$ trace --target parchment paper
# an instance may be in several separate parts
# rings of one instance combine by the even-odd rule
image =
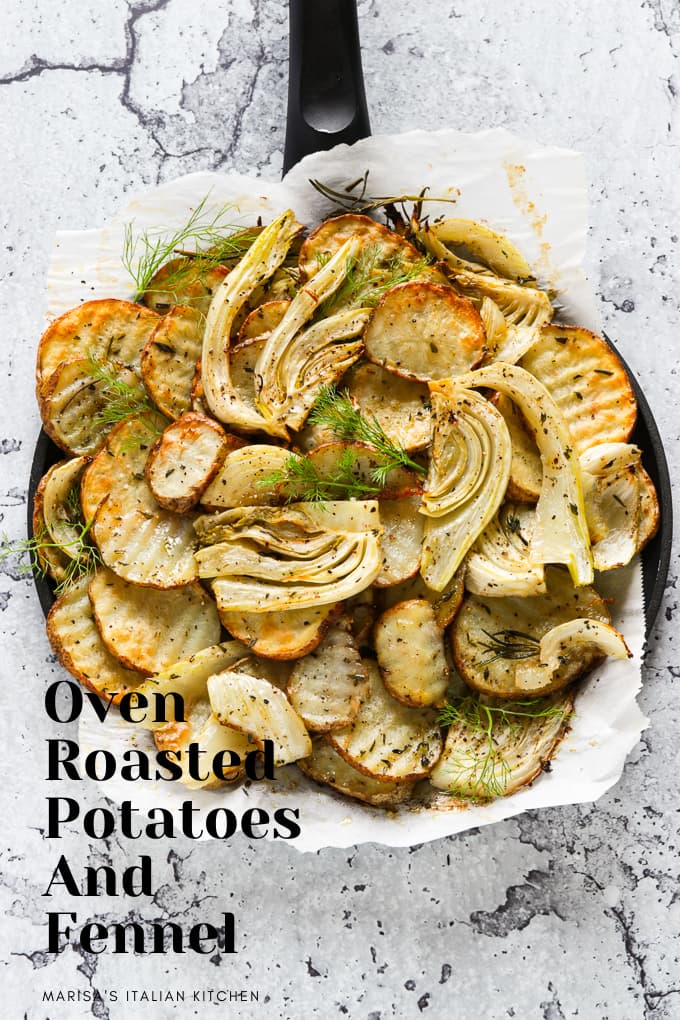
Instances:
[[[300,220],[312,226],[331,210],[329,205],[307,182],[315,177],[334,187],[344,187],[370,169],[368,193],[379,196],[418,192],[426,185],[432,195],[458,197],[455,205],[428,203],[430,215],[459,215],[481,220],[512,238],[544,284],[558,292],[558,320],[599,330],[595,299],[582,271],[587,227],[587,197],[582,156],[574,151],[540,146],[498,129],[477,134],[417,131],[398,136],[378,136],[306,158],[280,183],[231,174],[197,173],[161,186],[129,202],[115,219],[97,231],[59,233],[48,278],[48,315],[50,319],[87,299],[111,297],[132,298],[132,285],[121,263],[125,222],[134,221],[136,231],[179,227],[196,204],[209,193],[209,208],[233,204],[233,223],[251,224],[259,214],[266,223],[276,214],[291,206]],[[247,807],[299,807],[302,834],[292,845],[308,852],[326,846],[343,847],[369,841],[398,846],[420,843],[513,816],[530,808],[596,800],[619,779],[628,752],[634,747],[646,722],[636,703],[644,638],[644,622],[640,566],[636,563],[598,581],[599,589],[614,597],[613,622],[623,632],[634,657],[629,661],[609,660],[589,677],[578,696],[572,725],[548,773],[515,794],[485,805],[445,811],[404,809],[389,813],[350,801],[308,782],[294,767],[278,770],[278,780],[224,791],[191,793],[178,783],[126,783],[113,779],[102,785],[102,793],[114,800],[129,799],[143,811],[160,806],[175,808],[189,798],[201,812],[225,806],[240,815]],[[116,718],[104,726],[84,715],[80,727],[81,752],[104,746],[120,752],[133,745],[155,751],[149,734]]]

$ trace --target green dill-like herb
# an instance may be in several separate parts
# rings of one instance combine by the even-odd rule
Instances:
[[[424,256],[415,263],[408,263],[401,254],[385,260],[381,246],[375,242],[363,248],[358,255],[348,258],[346,265],[346,275],[338,290],[319,307],[319,316],[325,317],[341,306],[375,307],[384,294],[397,285],[408,282],[422,273],[429,263],[428,257]]]
[[[511,770],[507,761],[497,746],[497,738],[500,728],[516,732],[523,720],[549,718],[565,713],[563,704],[548,703],[543,699],[533,699],[493,705],[480,702],[477,698],[467,696],[446,704],[439,714],[438,721],[441,726],[459,725],[474,735],[485,737],[484,748],[478,758],[463,757],[453,760],[464,783],[469,788],[473,799],[486,799],[503,795],[506,791]]]
[[[504,629],[493,633],[483,630],[489,642],[477,641],[477,645],[489,653],[488,657],[480,661],[479,665],[486,665],[499,659],[520,660],[533,657],[539,652],[540,646],[539,640],[530,635],[520,631],[509,629]]]
[[[208,269],[241,257],[248,249],[257,235],[257,228],[245,230],[229,223],[227,217],[233,207],[224,205],[214,212],[207,212],[208,194],[198,204],[183,225],[169,236],[165,230],[148,230],[136,236],[133,223],[126,223],[124,234],[123,264],[134,282],[136,301],[149,291],[149,286],[155,275],[169,260],[178,255],[184,258],[162,281],[162,292],[169,292],[194,282]]]
[[[33,574],[43,577],[47,574],[45,555],[48,550],[59,550],[67,559],[64,569],[64,575],[55,588],[55,594],[60,595],[83,577],[93,573],[103,564],[99,551],[89,540],[89,534],[93,521],[84,523],[80,517],[80,505],[78,500],[77,515],[72,513],[75,501],[70,500],[72,493],[78,491],[72,488],[66,502],[66,508],[69,512],[68,525],[76,531],[76,538],[62,544],[53,541],[45,527],[39,528],[32,538],[11,542],[7,535],[3,534],[0,550],[0,563],[12,556],[19,557],[19,576]]]
[[[426,473],[426,469],[411,458],[404,447],[390,439],[374,415],[365,416],[353,406],[348,390],[340,392],[332,385],[322,389],[308,418],[310,424],[319,426],[332,432],[339,440],[364,442],[372,447],[379,462],[372,472],[372,480],[383,488],[390,472],[399,467],[406,468],[422,475]]]
[[[98,384],[98,391],[104,403],[92,420],[95,425],[110,428],[127,418],[144,416],[148,430],[156,435],[161,435],[163,420],[140,382],[136,385],[132,385],[119,376],[117,366],[110,361],[100,360],[90,351],[87,358],[87,371]]]
[[[306,457],[291,455],[282,468],[272,472],[258,482],[259,486],[270,486],[283,485],[287,493],[288,502],[299,500],[323,504],[330,500],[345,499],[359,499],[377,495],[382,489],[381,485],[369,485],[356,476],[356,457],[353,450],[345,449],[330,472],[324,475],[320,474],[314,463]]]

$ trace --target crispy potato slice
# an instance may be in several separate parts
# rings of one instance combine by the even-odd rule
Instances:
[[[42,490],[44,523],[50,538],[69,559],[78,558],[79,540],[82,529],[77,526],[74,520],[74,507],[68,503],[73,493],[78,497],[80,478],[89,461],[88,457],[78,457],[53,465],[41,481]]]
[[[111,427],[102,413],[111,399],[109,387],[105,381],[94,377],[91,362],[87,359],[63,362],[43,383],[39,404],[45,430],[59,447],[72,456],[92,453],[98,449]],[[129,391],[131,403],[149,401],[145,389],[135,372],[120,365],[109,362],[106,367],[114,371],[116,377]]]
[[[454,575],[451,580],[441,592],[428,587],[421,575],[417,575],[410,579],[380,591],[380,605],[384,611],[404,602],[416,599],[429,601],[432,605],[437,623],[440,629],[444,630],[452,621],[461,605],[464,594],[464,569],[460,569]]]
[[[497,274],[515,280],[525,280],[533,278],[530,266],[513,243],[505,236],[494,231],[487,226],[477,221],[461,218],[448,218],[432,224],[432,230],[439,240],[453,250],[464,249],[485,266]]]
[[[523,664],[534,665],[538,663],[540,638],[555,626],[581,617],[609,623],[609,614],[605,603],[593,587],[587,586],[575,588],[566,572],[555,567],[546,569],[547,594],[541,596],[496,598],[467,595],[451,629],[455,663],[462,677],[469,686],[488,696],[513,699],[521,698],[527,692],[518,684],[518,668]],[[583,649],[576,653],[570,653],[541,693],[546,694],[562,689],[601,661],[600,650]]]
[[[375,591],[372,586],[356,594],[345,603],[346,612],[350,620],[352,633],[357,644],[360,648],[370,642],[370,637],[376,617]]]
[[[89,595],[95,617],[102,639],[110,652],[127,667],[150,674],[159,673],[170,665],[218,642],[221,628],[215,604],[202,587],[196,583],[171,590],[151,590],[128,583],[108,570],[99,570],[92,580],[89,589]]]
[[[368,677],[351,631],[351,624],[346,616],[333,625],[317,649],[296,662],[291,673],[287,689],[288,699],[309,729],[322,732],[340,729],[350,724],[357,714],[362,701],[368,693]]]
[[[499,393],[494,400],[495,405],[506,421],[512,444],[511,466],[507,492],[507,498],[512,501],[532,504],[537,502],[540,496],[542,483],[542,465],[539,450],[519,407],[507,396]]]
[[[374,479],[374,473],[381,463],[371,446],[361,442],[346,442],[337,440],[314,448],[307,455],[307,459],[312,463],[320,477],[331,481],[345,458],[351,458],[351,474],[364,488],[373,486],[376,490],[374,498],[383,500],[409,496],[422,492],[423,483],[416,473],[405,468],[399,467],[393,469],[387,474],[382,488]]]
[[[472,302],[456,293],[450,288],[427,282],[415,281],[401,284],[389,290],[378,304],[365,330],[364,339],[367,359],[402,377],[423,382],[456,376],[473,368],[480,362],[485,350],[485,334],[482,321]]]
[[[193,553],[197,545],[191,517],[177,515],[160,507],[154,498],[144,477],[146,459],[155,435],[155,423],[148,419],[127,419],[112,430],[102,448],[85,471],[81,485],[81,502],[85,520],[95,518],[92,530],[92,536],[100,551],[104,563],[125,580],[141,585],[160,588],[181,587],[196,579],[197,571]]]
[[[48,480],[50,472],[69,463],[68,461],[60,461],[44,475],[39,484],[34,497],[32,517],[33,534],[39,544],[36,551],[37,562],[40,569],[58,585],[62,584],[66,581],[70,558],[65,551],[55,546],[47,528],[44,513],[44,493]]]
[[[67,312],[52,322],[40,340],[37,359],[37,383],[39,392],[42,385],[63,362],[81,360],[91,356],[98,360],[115,361],[132,368],[139,369],[141,352],[159,319],[154,312],[139,305],[116,299],[105,299],[86,302]]]
[[[368,362],[363,362],[353,368],[348,377],[350,395],[362,414],[375,417],[389,438],[409,451],[420,450],[429,445],[431,436],[430,399],[428,387],[424,384],[398,376],[379,365]]]
[[[302,720],[292,707],[283,692],[266,680],[230,670],[211,676],[208,681],[208,691],[212,710],[221,723],[250,736],[259,747],[265,739],[273,740],[275,765],[281,766],[309,755],[312,748],[309,736]]]
[[[563,693],[544,700],[540,715],[527,715],[526,703],[488,701],[466,698],[460,704],[456,717],[449,726],[444,750],[430,777],[430,781],[434,787],[462,798],[484,801],[500,796],[508,796],[533,780],[553,756],[566,730],[572,707],[572,695]]]
[[[424,522],[423,516],[418,513],[419,497],[403,499],[382,500],[380,508],[380,518],[383,529],[381,540],[382,563],[381,570],[373,583],[378,587],[385,587],[399,583],[417,574],[420,569]]]
[[[238,338],[239,345],[247,341],[263,337],[279,325],[285,314],[290,304],[290,300],[276,300],[264,302],[248,314],[239,331]]]
[[[88,594],[88,588],[91,578],[86,576],[79,580],[54,602],[47,619],[47,635],[54,651],[63,667],[78,680],[104,698],[112,698],[116,703],[126,692],[137,689],[144,679],[144,674],[124,667],[109,651],[104,643],[97,627]]]
[[[142,298],[144,305],[163,315],[171,311],[174,306],[184,306],[194,309],[202,316],[206,315],[214,294],[230,270],[226,265],[207,265],[191,258],[178,257],[164,264],[151,279]]]
[[[290,457],[294,455],[284,448],[263,444],[244,446],[227,454],[223,464],[212,481],[204,491],[201,497],[202,506],[210,510],[220,510],[242,506],[275,505],[285,502],[286,496],[280,482],[266,482],[267,477],[276,472],[283,470]]]
[[[449,671],[446,659],[443,632],[437,622],[432,604],[422,599],[400,603],[384,612],[375,625],[374,634],[374,643],[382,679],[390,694],[405,704],[417,707],[442,705],[447,690],[449,679]]]
[[[191,409],[191,398],[197,362],[201,354],[204,318],[197,309],[179,305],[173,307],[157,323],[142,352],[141,359],[141,372],[144,383],[157,407],[171,420],[175,420]]]
[[[550,324],[540,329],[540,338],[521,360],[521,366],[534,375],[548,389],[559,408],[568,427],[578,454],[599,443],[627,441],[635,424],[637,411],[635,397],[626,372],[618,357],[602,338],[581,327]]]
[[[296,659],[308,654],[318,647],[332,622],[337,618],[342,609],[341,603],[314,607],[273,612],[249,613],[225,610],[220,612],[220,618],[224,627],[236,638],[242,642],[257,655],[276,660]]]
[[[201,495],[221,468],[229,447],[228,439],[222,427],[213,419],[195,412],[189,412],[167,427],[151,449],[145,465],[145,477],[154,497],[161,506],[178,513],[185,513],[197,504]]]
[[[374,661],[365,660],[369,681],[369,691],[353,723],[344,729],[330,732],[326,738],[340,755],[358,770],[375,778],[401,782],[419,779],[427,776],[440,755],[443,743],[435,714],[431,709],[406,707],[391,696],[382,681],[378,667]]]
[[[330,787],[340,793],[370,805],[388,808],[395,807],[409,799],[413,790],[413,783],[405,782],[391,782],[383,779],[377,780],[355,769],[325,740],[313,741],[311,756],[298,760],[297,765],[306,776],[319,784]]]
[[[375,247],[379,252],[379,264],[386,265],[398,259],[405,266],[422,264],[422,257],[416,248],[396,233],[377,223],[368,216],[353,214],[343,214],[324,222],[312,232],[302,245],[299,257],[299,265],[303,282],[314,276],[322,265],[330,258],[350,239],[360,240],[362,248]]]

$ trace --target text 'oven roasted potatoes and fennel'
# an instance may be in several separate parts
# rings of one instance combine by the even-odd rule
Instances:
[[[58,597],[48,619],[48,634],[63,667],[102,696],[119,700],[126,691],[177,693],[185,699],[186,717],[151,726],[158,748],[181,752],[193,744],[224,768],[204,783],[186,774],[187,786],[221,785],[225,792],[243,776],[229,761],[272,740],[275,759],[342,795],[373,805],[449,805],[507,795],[534,779],[559,746],[574,708],[575,683],[606,657],[630,654],[597,590],[597,572],[625,566],[657,531],[657,494],[630,439],[636,413],[634,393],[619,358],[603,340],[579,326],[555,324],[550,299],[513,243],[485,224],[455,217],[428,223],[418,202],[409,220],[388,204],[389,226],[353,212],[330,217],[307,234],[290,209],[268,223],[230,229],[203,201],[168,241],[127,232],[125,262],[135,279],[134,301],[89,301],[52,322],[38,345],[37,394],[45,429],[68,457],[50,469],[36,492],[31,562],[54,580]]]

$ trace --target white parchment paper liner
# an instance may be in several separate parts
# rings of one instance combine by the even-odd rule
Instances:
[[[162,185],[128,203],[118,216],[101,230],[59,233],[49,272],[48,313],[50,319],[85,300],[110,297],[131,298],[131,283],[121,263],[124,223],[134,220],[136,230],[180,227],[189,210],[210,193],[209,207],[232,203],[234,223],[250,224],[259,214],[266,221],[291,206],[300,220],[313,226],[330,208],[308,183],[310,177],[341,187],[370,170],[369,193],[376,196],[418,192],[426,185],[434,196],[458,196],[457,205],[428,204],[430,215],[458,215],[482,220],[512,238],[534,268],[543,284],[559,291],[559,319],[599,330],[595,299],[582,271],[587,225],[587,197],[582,156],[569,150],[543,147],[499,129],[475,134],[446,130],[377,137],[305,158],[281,183],[230,174],[199,173]],[[311,784],[294,768],[279,770],[277,782],[192,795],[178,783],[127,783],[114,779],[102,785],[102,792],[114,800],[128,799],[143,811],[160,806],[176,808],[189,798],[201,812],[227,806],[239,816],[248,807],[261,806],[269,811],[286,806],[299,808],[302,833],[292,844],[307,852],[326,846],[343,847],[370,841],[396,846],[413,845],[514,816],[530,808],[594,801],[619,779],[628,752],[634,747],[646,722],[636,703],[644,636],[641,572],[637,563],[598,581],[600,589],[614,596],[613,621],[624,634],[634,657],[628,661],[609,660],[591,675],[578,694],[574,719],[549,772],[512,796],[484,805],[446,811],[404,809],[396,813],[366,807]],[[149,734],[114,717],[104,726],[86,714],[79,725],[82,752],[102,746],[121,752],[132,745],[155,751]]]

